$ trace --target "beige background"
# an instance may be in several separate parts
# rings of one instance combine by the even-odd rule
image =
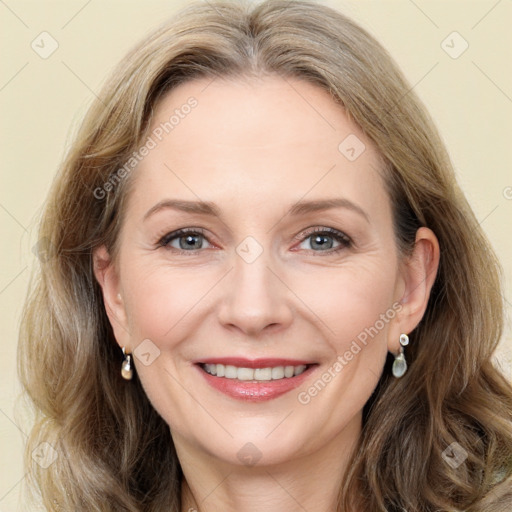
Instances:
[[[0,511],[25,510],[20,504],[24,481],[21,456],[26,427],[14,414],[14,406],[19,390],[16,378],[16,349],[19,318],[34,258],[31,250],[36,241],[34,226],[50,183],[75,126],[111,68],[138,39],[188,1],[133,1],[99,0],[35,1],[6,0],[0,2],[1,64],[0,76],[1,154],[0,222],[2,233],[2,249],[0,253],[1,375],[0,400]],[[435,119],[453,158],[460,181],[503,264],[509,320],[500,356],[506,371],[510,376],[512,339],[510,325],[512,270],[512,139],[512,30],[512,2],[508,0],[449,1],[419,0],[398,0],[348,1],[330,0],[325,3],[339,8],[371,31],[394,56]],[[31,43],[43,31],[48,31],[60,47],[49,57],[43,60],[31,47]],[[455,60],[440,45],[455,30],[470,46]],[[446,42],[452,54],[463,48],[464,40],[451,35]]]

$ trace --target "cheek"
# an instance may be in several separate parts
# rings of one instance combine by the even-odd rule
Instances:
[[[137,375],[150,401],[172,427],[178,431],[186,431],[190,423],[204,421],[196,404],[183,389],[191,387],[184,381],[183,372],[184,364],[188,366],[188,361],[182,352],[183,346],[187,346],[195,330],[200,324],[197,317],[207,302],[205,295],[212,286],[212,276],[202,272],[167,267],[163,265],[153,265],[142,258],[139,262],[124,265],[123,284],[123,292],[126,296],[126,307]],[[148,360],[144,360],[145,353],[149,354]]]
[[[311,417],[323,418],[322,432],[327,436],[335,436],[340,430],[340,426],[345,425],[360,412],[373,392],[381,374],[387,352],[387,333],[390,324],[396,316],[400,306],[394,302],[394,287],[396,275],[392,270],[393,262],[381,265],[367,264],[332,272],[329,276],[318,273],[315,283],[308,296],[308,304],[315,312],[321,320],[322,329],[329,344],[331,357],[314,381],[299,390],[298,401]],[[305,287],[300,293],[306,293]]]
[[[293,335],[314,336],[319,345],[314,349],[325,366],[317,377],[325,383],[312,382],[294,392],[291,403],[302,416],[288,425],[290,439],[301,439],[305,449],[314,450],[328,438],[332,438],[360,412],[375,387],[382,368],[387,349],[385,341],[388,324],[379,319],[392,308],[395,275],[392,259],[376,254],[347,261],[339,266],[300,266],[284,268],[280,274],[287,286],[282,288],[283,298],[294,312],[293,321],[288,328]],[[136,359],[137,371],[149,399],[175,432],[194,432],[199,439],[203,434],[194,430],[194,426],[205,423],[204,412],[184,389],[195,389],[186,365],[194,351],[194,340],[204,339],[220,326],[216,316],[222,295],[216,287],[226,270],[216,267],[176,268],[133,260],[124,266],[123,280],[133,346],[148,338],[163,354],[152,365],[146,366]],[[235,420],[238,431],[251,433],[251,428],[261,428],[251,420]],[[228,294],[230,288],[221,288]],[[208,447],[211,440],[205,440]]]
[[[299,402],[304,405],[309,404],[312,414],[322,414],[322,407],[329,403],[344,403],[343,407],[332,408],[332,425],[339,425],[361,410],[375,388],[384,365],[388,348],[388,330],[400,307],[394,300],[395,283],[396,275],[394,261],[376,257],[365,259],[339,269],[334,269],[329,274],[325,272],[317,272],[315,277],[297,292],[307,299],[308,305],[321,321],[321,330],[330,349],[330,357],[323,370],[314,385],[300,390]]]
[[[394,262],[379,255],[349,260],[338,267],[315,267],[287,269],[282,272],[283,278],[293,293],[282,300],[295,301],[289,305],[298,312],[294,322],[300,327],[301,322],[308,319],[317,326],[322,336],[329,341],[336,354],[344,352],[353,339],[365,339],[365,333],[371,332],[370,339],[385,336],[388,321],[393,311],[393,300],[396,275]],[[215,286],[224,274],[217,268],[171,268],[142,261],[125,265],[122,278],[132,342],[135,347],[143,340],[148,338],[158,345],[168,347],[172,340],[180,339],[193,329],[200,329],[200,320],[209,313],[215,315],[215,303],[219,303],[220,298],[215,292]],[[208,318],[209,322],[215,322],[215,318]],[[385,322],[380,321],[384,315]]]
[[[307,274],[307,278],[297,278],[291,286],[296,294],[303,299],[310,310],[317,316],[321,329],[331,341],[336,353],[344,350],[347,344],[369,329],[376,326],[380,336],[385,337],[387,326],[396,314],[396,304],[393,308],[395,292],[396,267],[393,261],[375,257],[347,263],[339,268],[323,269]],[[373,337],[378,336],[372,328]]]
[[[125,285],[124,292],[127,296],[126,304],[132,339],[135,345],[142,339],[149,338],[157,342],[162,339],[169,336],[172,331],[181,327],[189,315],[193,314],[194,307],[201,301],[210,287],[208,275],[204,272],[195,272],[183,269],[172,269],[161,266],[153,266],[133,265],[126,268],[123,278]]]

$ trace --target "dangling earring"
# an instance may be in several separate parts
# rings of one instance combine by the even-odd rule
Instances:
[[[125,347],[122,347],[122,350],[124,357],[122,364],[121,370],[121,374],[123,378],[127,380],[131,380],[133,376],[133,369],[131,363],[131,356],[130,354],[126,354]]]
[[[405,358],[404,351],[403,347],[407,346],[409,342],[409,338],[407,334],[401,334],[399,339],[400,343],[400,350],[399,354],[395,358],[392,368],[392,372],[394,377],[399,378],[405,374],[407,370],[407,364]]]

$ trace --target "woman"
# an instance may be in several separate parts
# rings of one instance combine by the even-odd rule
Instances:
[[[48,510],[127,511],[307,510],[312,511],[507,511],[512,503],[512,389],[490,361],[501,334],[503,310],[497,261],[454,178],[453,168],[428,115],[384,49],[367,33],[335,10],[308,2],[268,1],[254,7],[238,3],[197,3],[157,30],[125,57],[90,110],[50,194],[40,231],[47,251],[40,278],[27,304],[20,347],[20,374],[39,415],[27,448],[30,472]],[[31,453],[44,442],[45,464],[34,464]]]

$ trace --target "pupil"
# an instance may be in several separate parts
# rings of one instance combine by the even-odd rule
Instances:
[[[329,239],[330,237],[322,235],[316,235],[313,242],[313,247],[316,245],[323,248],[323,247],[329,246],[327,248],[332,248],[332,243],[329,245]]]
[[[192,249],[194,245],[197,241],[198,236],[196,235],[187,235],[185,238],[186,242],[184,247],[183,244],[179,244],[181,245],[181,248],[188,248],[192,247]],[[184,238],[180,239],[183,240],[183,239]]]

